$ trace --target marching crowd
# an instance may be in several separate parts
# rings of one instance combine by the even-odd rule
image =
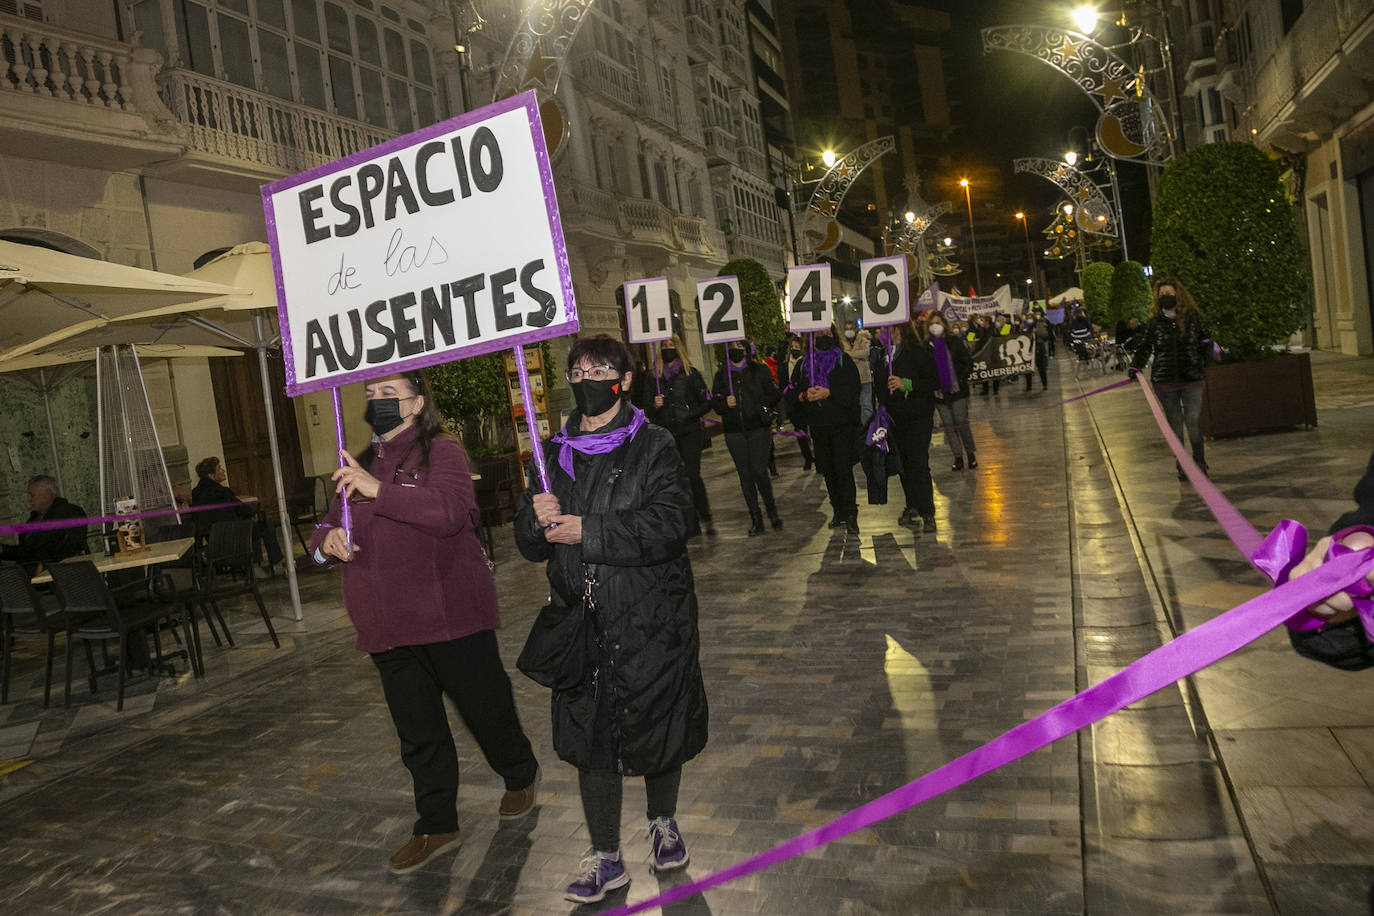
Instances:
[[[813,464],[824,478],[834,528],[858,532],[855,463],[864,468],[869,503],[884,503],[889,466],[897,468],[905,499],[898,523],[924,534],[936,530],[929,452],[937,415],[959,472],[979,466],[968,410],[978,343],[993,335],[1029,334],[1040,368],[1055,346],[1055,334],[1040,308],[1023,315],[980,317],[967,326],[934,313],[876,333],[848,324],[817,332],[812,344],[793,334],[765,354],[749,340],[730,344],[709,386],[677,336],[663,346],[656,378],[646,378],[625,344],[604,334],[580,338],[569,351],[567,378],[576,406],[560,431],[544,443],[545,480],[533,474],[514,521],[516,543],[524,559],[545,564],[550,594],[518,656],[517,668],[550,691],[554,751],[575,769],[591,848],[564,894],[575,903],[592,903],[629,883],[620,836],[624,777],[644,778],[650,862],[659,873],[687,866],[689,850],[675,820],[682,769],[708,742],[708,702],[699,660],[698,612],[687,541],[714,531],[711,501],[699,473],[708,414],[719,418],[755,536],[784,525],[773,490],[775,433],[791,425],[808,471]],[[335,473],[340,490],[354,499],[352,537],[342,530],[337,499],[310,546],[318,562],[342,564],[344,602],[358,633],[358,648],[372,655],[412,779],[418,817],[410,838],[389,860],[393,873],[407,873],[461,841],[456,811],[459,765],[443,702],[447,694],[506,790],[497,808],[501,818],[521,818],[536,805],[540,765],[522,728],[493,632],[499,624],[492,573],[478,539],[479,514],[462,445],[446,434],[422,373],[406,372],[368,382],[366,419],[374,433],[371,446]],[[1195,413],[1210,342],[1200,315],[1181,284],[1161,282],[1150,321],[1127,331],[1132,376],[1153,357],[1151,377],[1180,436],[1186,431],[1202,466]],[[1353,667],[1374,665],[1374,652],[1351,619],[1351,599],[1342,593],[1316,609],[1344,626],[1331,645],[1308,640],[1304,653]],[[1374,461],[1360,491],[1360,523],[1374,521]],[[1066,342],[1075,347],[1096,333],[1080,312],[1067,321]],[[1302,574],[1321,564],[1325,541],[1293,573]],[[1349,547],[1373,540],[1367,528]]]

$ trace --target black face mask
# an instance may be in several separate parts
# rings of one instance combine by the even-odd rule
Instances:
[[[794,356],[800,356],[802,352],[801,347],[792,347],[789,352]]]
[[[608,411],[620,401],[620,378],[597,381],[588,379],[570,384],[576,405],[582,416],[587,417],[598,416]]]
[[[1176,303],[1176,295],[1163,294],[1158,297],[1158,304],[1161,310],[1171,311],[1175,309]]]
[[[666,348],[661,351],[661,355],[664,365],[677,361],[679,355],[677,349]]]
[[[820,351],[827,351],[835,346],[835,341],[833,337],[827,336],[816,337],[815,344],[816,349]]]
[[[744,349],[735,348],[731,348],[726,351],[731,363],[739,363],[744,361],[746,355]]]
[[[376,436],[384,436],[402,424],[405,420],[401,415],[399,405],[401,399],[395,398],[380,398],[368,400],[364,414],[364,419],[372,429]]]

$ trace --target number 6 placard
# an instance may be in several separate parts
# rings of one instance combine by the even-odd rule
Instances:
[[[860,274],[862,294],[861,307],[861,320],[864,327],[891,325],[904,323],[910,318],[910,306],[906,254],[896,256],[868,259],[860,261]]]
[[[794,332],[820,331],[831,327],[833,320],[831,297],[831,269],[828,263],[788,267],[788,297],[791,317],[789,327]]]
[[[668,281],[665,277],[627,281],[623,287],[629,343],[637,344],[671,339],[672,334],[671,307]]]
[[[722,276],[697,281],[697,290],[700,312],[703,319],[703,340],[707,345],[740,340],[745,337],[743,318],[743,309],[738,280],[735,276]]]

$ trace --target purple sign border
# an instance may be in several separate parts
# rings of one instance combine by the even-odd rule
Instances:
[[[907,263],[907,254],[901,254],[862,259],[859,265],[861,294],[863,289],[864,264],[872,262],[890,262],[896,260],[900,261],[902,277],[902,288],[906,291],[907,307],[906,315],[895,320],[869,321],[863,322],[862,327],[883,327],[896,326],[910,321],[913,313],[913,305],[910,288],[910,273]],[[862,298],[860,303],[866,302],[866,298]],[[861,303],[861,315],[864,308]]]
[[[825,268],[831,275],[831,286],[832,300],[829,304],[831,315],[831,326],[836,319],[833,298],[833,272],[830,262],[818,262],[805,265],[792,265],[787,267],[785,275],[789,283],[792,271],[809,270],[815,268]],[[825,328],[799,330],[792,327],[792,322],[790,304],[790,289],[789,291],[789,308],[788,331],[794,333],[817,333]]]
[[[671,294],[670,296],[670,318],[667,336],[660,338],[651,337],[646,339],[637,340],[627,339],[633,336],[630,330],[633,326],[630,298],[626,288],[631,284],[644,284],[658,282],[668,283],[668,278],[664,276],[644,278],[624,281],[621,286],[625,312],[626,322],[627,343],[633,345],[650,344],[671,340],[673,332],[671,324]],[[671,286],[668,291],[671,293]]]
[[[741,300],[741,316],[743,315],[742,294],[739,285],[739,279],[737,275],[721,275],[713,277],[705,278],[695,281],[698,312],[700,312],[703,284],[708,284],[723,280],[733,280],[736,294]],[[707,342],[705,338],[705,324],[701,328],[703,337],[702,343],[704,347],[723,346],[733,342],[746,340],[748,335],[744,333],[743,321],[741,320],[740,336],[727,339],[720,339]]]
[[[510,349],[577,332],[580,328],[569,260],[550,163],[533,89],[357,152],[309,170],[262,186],[261,193],[275,276],[287,394],[293,397],[376,377],[380,371],[400,372]],[[426,140],[478,124],[491,118],[521,108],[526,111],[541,180],[562,293],[569,319],[559,324],[461,348],[450,349],[302,383],[296,381],[292,344],[272,195],[332,175],[388,154],[414,146]]]

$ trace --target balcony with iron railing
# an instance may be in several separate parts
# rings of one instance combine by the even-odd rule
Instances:
[[[189,180],[218,179],[208,182],[235,187],[303,171],[395,137],[393,132],[182,69],[170,69],[158,76],[163,101],[185,128],[189,143],[188,158],[171,169]]]
[[[714,60],[717,55],[717,43],[714,30],[709,21],[696,13],[689,13],[685,18],[689,48],[703,58]]]
[[[46,160],[119,169],[131,168],[174,155],[180,146],[175,123],[158,100],[153,75],[162,60],[155,51],[30,19],[0,13],[0,151],[30,157],[40,154]]]
[[[708,160],[724,161],[734,163],[738,161],[738,146],[736,138],[724,128],[712,125],[706,128],[704,132]]]
[[[643,103],[643,93],[639,80],[630,68],[616,61],[598,50],[593,49],[583,53],[576,59],[575,74],[579,88],[585,91],[597,93],[629,112],[638,113]]]
[[[559,185],[559,205],[565,231],[572,242],[582,238],[597,242],[616,240],[708,260],[717,259],[724,251],[723,240],[713,236],[702,218],[681,214],[654,200],[626,196],[580,182],[564,182]]]

